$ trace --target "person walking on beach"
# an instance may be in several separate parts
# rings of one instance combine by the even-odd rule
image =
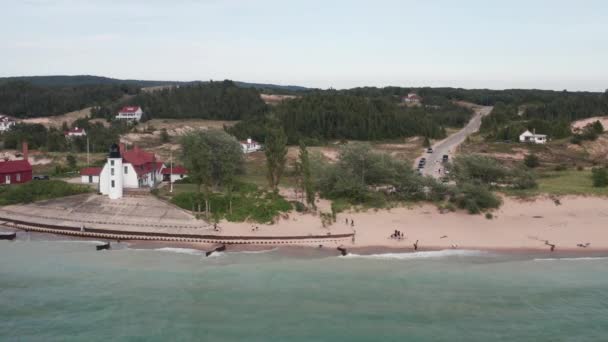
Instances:
[[[416,242],[412,245],[414,246],[414,250],[417,251],[418,247],[418,241],[420,240],[416,240]]]

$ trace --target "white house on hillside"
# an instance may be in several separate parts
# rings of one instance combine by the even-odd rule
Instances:
[[[131,120],[140,121],[143,113],[141,107],[137,106],[126,106],[121,109],[116,117],[116,119],[123,120]]]
[[[86,136],[86,132],[84,128],[75,127],[65,132],[64,133],[66,137],[79,137]]]
[[[108,196],[112,199],[122,198],[124,188],[150,188],[156,186],[162,179],[162,171],[165,165],[161,162],[156,160],[156,156],[152,153],[146,152],[136,147],[131,150],[127,150],[123,145],[119,146],[113,143],[106,164],[101,168],[95,168],[83,169],[81,172],[81,181],[84,183],[93,183],[97,180],[99,183],[99,192]]]
[[[410,104],[420,104],[422,100],[422,98],[418,95],[415,93],[410,93],[406,96],[402,97],[402,102]]]
[[[6,115],[0,114],[0,132],[4,132],[9,130],[14,124],[15,126],[16,121],[15,119]]]
[[[243,151],[243,153],[249,153],[257,151],[261,149],[263,147],[259,143],[255,141],[250,138],[249,138],[245,141],[241,141],[240,144]]]
[[[529,143],[542,144],[546,143],[547,139],[547,136],[543,134],[539,134],[533,133],[528,130],[525,131],[525,132],[521,134],[519,138],[520,142],[525,143]]]

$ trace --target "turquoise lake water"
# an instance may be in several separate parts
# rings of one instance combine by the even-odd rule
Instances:
[[[96,252],[92,241],[0,241],[0,340],[5,341],[406,341],[608,341],[608,258],[570,258],[558,259],[553,256],[517,256],[468,251],[454,251],[338,257],[332,251],[299,253],[278,249],[262,253],[224,253],[207,259],[197,251],[181,249],[142,250],[124,249]]]

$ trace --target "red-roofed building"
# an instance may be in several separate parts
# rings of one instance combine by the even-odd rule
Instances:
[[[87,167],[89,168],[85,168],[80,171],[81,178],[81,182],[84,183],[99,183],[99,177],[101,173],[102,169],[101,167]]]
[[[99,172],[94,168],[83,169],[81,172],[81,179],[82,183],[99,182],[99,191],[104,194],[108,194],[112,198],[118,198],[122,197],[122,191],[116,191],[116,187],[125,188],[143,188],[147,187],[151,188],[157,185],[162,179],[162,171],[164,167],[164,163],[158,160],[154,154],[143,150],[136,146],[129,150],[124,144],[117,146],[112,148],[106,164]],[[97,180],[95,177],[95,172],[98,176]]]
[[[64,132],[64,135],[69,138],[70,137],[79,137],[86,136],[86,132],[84,128],[74,127],[69,130]]]
[[[26,141],[22,145],[23,160],[9,160],[0,162],[0,183],[5,184],[13,184],[24,183],[28,182],[32,180],[32,167],[28,160],[28,147]]]
[[[172,167],[165,167],[162,171],[163,177],[163,181],[167,181],[174,182],[178,180],[180,180],[186,177],[188,173],[187,169],[182,166],[174,166]]]
[[[137,106],[126,106],[121,109],[118,113],[116,117],[116,119],[121,120],[131,120],[140,121],[143,113],[141,107]]]
[[[402,102],[406,103],[407,104],[414,104],[418,105],[421,103],[422,99],[420,96],[415,93],[410,93],[406,96],[402,97]]]

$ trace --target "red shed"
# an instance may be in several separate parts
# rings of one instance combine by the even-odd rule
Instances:
[[[32,180],[32,167],[28,160],[28,147],[26,142],[24,142],[22,147],[23,147],[23,160],[16,160],[0,161],[0,184],[7,184],[24,183],[28,182]]]

